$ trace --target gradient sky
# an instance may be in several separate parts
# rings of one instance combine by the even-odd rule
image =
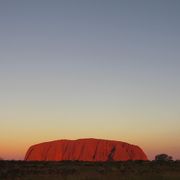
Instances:
[[[180,0],[174,0],[81,0],[0,0],[0,156],[6,159],[22,159],[28,147],[33,144],[45,141],[68,138],[72,139],[92,137],[97,138],[121,140],[138,145],[144,149],[150,159],[154,159],[155,154],[164,153],[171,155],[176,159],[180,159]]]

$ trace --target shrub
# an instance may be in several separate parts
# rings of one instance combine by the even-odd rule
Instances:
[[[160,154],[155,156],[155,161],[172,161],[173,158],[171,158],[173,157],[166,154]]]

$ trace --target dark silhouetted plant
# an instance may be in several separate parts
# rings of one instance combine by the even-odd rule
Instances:
[[[160,154],[155,156],[155,161],[172,161],[173,160],[172,156],[170,156],[166,154]]]

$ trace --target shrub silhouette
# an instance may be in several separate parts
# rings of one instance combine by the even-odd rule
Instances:
[[[166,154],[159,154],[155,156],[155,161],[172,161],[173,158],[171,158],[173,157]]]

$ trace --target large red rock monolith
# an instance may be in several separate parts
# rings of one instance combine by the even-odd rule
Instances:
[[[90,161],[94,162],[99,161],[116,161],[139,160],[147,160],[147,156],[146,155],[140,147],[123,142],[119,141],[106,140],[96,139],[79,139],[77,140],[60,140],[42,143],[31,146],[27,152],[25,158],[26,161],[62,161],[66,160],[71,161],[77,160],[78,161]]]

